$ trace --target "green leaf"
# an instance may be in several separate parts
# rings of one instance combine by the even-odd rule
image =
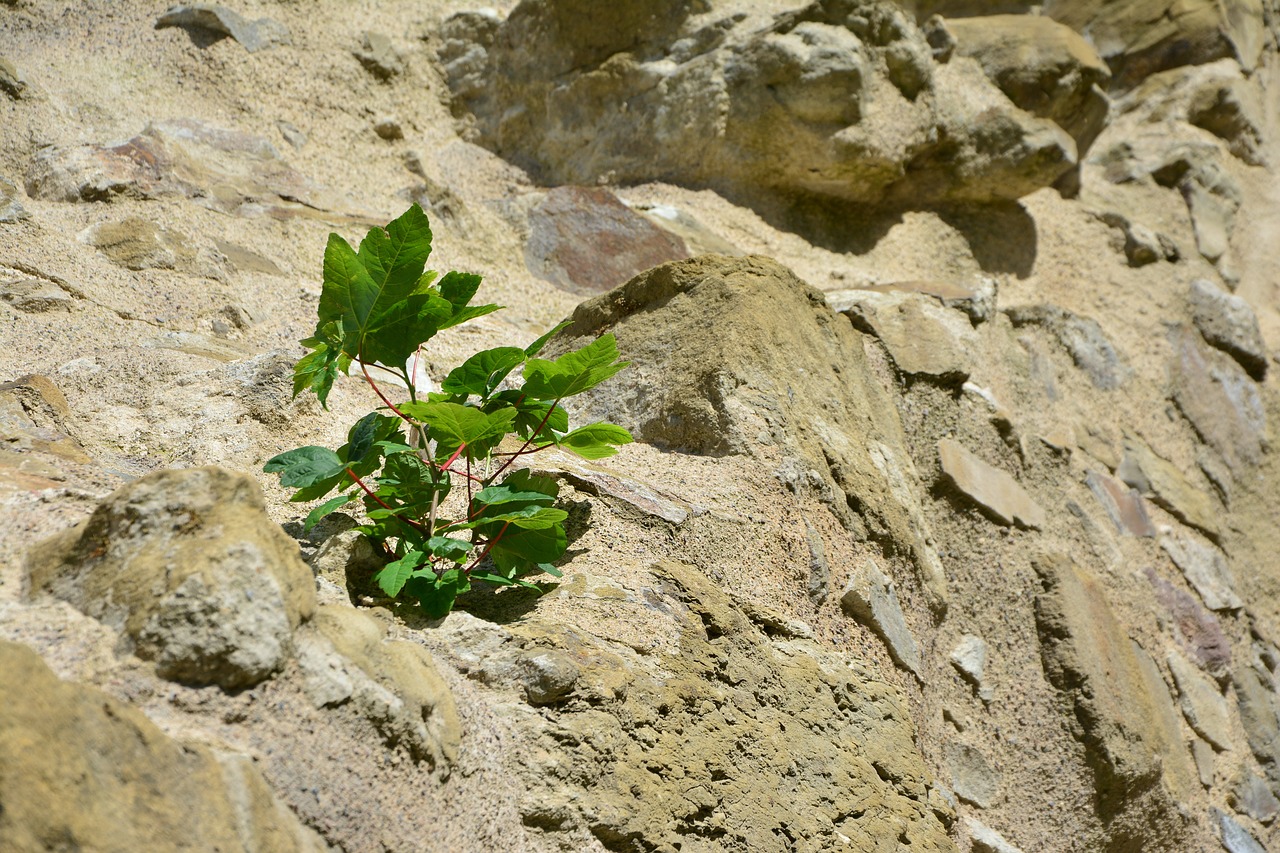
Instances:
[[[618,355],[615,337],[611,334],[606,334],[579,350],[568,353],[553,361],[535,358],[526,362],[524,370],[525,384],[521,390],[529,398],[545,400],[557,400],[580,393],[611,377],[624,368],[629,363],[617,361]]]
[[[304,522],[304,531],[309,531],[322,519],[333,512],[356,498],[357,494],[344,494],[331,499],[313,509],[307,516]]]
[[[534,430],[542,427],[539,431],[538,436],[550,437],[553,432],[564,432],[568,430],[569,424],[568,413],[558,405],[547,417],[547,412],[552,402],[525,398],[520,390],[506,390],[498,393],[493,399],[493,403],[514,406],[518,411],[512,428],[520,438],[527,439],[531,437]]]
[[[417,204],[413,204],[405,213],[388,224],[385,230],[378,228],[371,229],[359,247],[359,259],[374,281],[382,286],[381,303],[372,313],[418,290],[419,281],[426,261],[432,251],[432,234],[427,216]]]
[[[537,475],[528,469],[520,469],[509,474],[503,482],[503,486],[509,486],[514,490],[538,492],[553,499],[559,494],[559,485],[555,478],[541,475]]]
[[[441,324],[440,329],[444,329],[459,325],[469,320],[495,312],[503,307],[495,304],[488,304],[484,305],[464,307],[456,310],[448,320]]]
[[[478,504],[493,506],[518,502],[518,503],[533,502],[550,503],[555,497],[544,492],[535,490],[520,490],[511,485],[511,477],[504,483],[486,487],[475,493],[473,500]]]
[[[540,529],[563,523],[568,516],[567,512],[561,509],[530,504],[516,509],[509,509],[491,514],[486,512],[468,521],[450,525],[449,531],[479,528],[484,528],[487,535],[499,535],[502,524],[507,523],[521,528]]]
[[[317,345],[316,349],[298,361],[294,369],[292,396],[296,398],[302,391],[310,389],[315,392],[323,408],[327,408],[327,398],[340,370],[340,352],[322,342]]]
[[[374,575],[374,579],[382,590],[391,598],[397,597],[417,568],[427,562],[429,554],[419,551],[411,551],[404,556],[388,564]]]
[[[546,333],[529,345],[524,351],[526,357],[532,357],[537,355],[550,340],[555,335],[572,324],[573,320],[565,320],[558,324]]]
[[[455,312],[467,306],[477,291],[482,281],[480,275],[451,271],[441,278],[438,287],[440,294],[454,306]]]
[[[346,335],[359,337],[380,295],[380,289],[356,253],[340,235],[331,232],[326,248],[324,258],[324,282],[318,307],[320,324],[337,321]],[[353,356],[358,355],[358,340],[353,351],[348,347],[347,352]]]
[[[508,555],[535,564],[555,561],[563,555],[567,547],[567,536],[562,524],[545,528],[530,528],[508,527],[505,533],[493,544],[490,553]]]
[[[499,441],[510,430],[516,412],[510,408],[487,414],[476,408],[450,402],[417,402],[401,405],[401,411],[427,425],[431,439],[437,442],[436,455],[438,461],[443,461],[453,454],[462,444],[469,448],[468,456],[474,458]]]
[[[560,437],[556,443],[560,446],[568,449],[585,459],[599,459],[614,455],[617,451],[615,446],[631,443],[634,439],[627,430],[616,425],[602,422],[580,427]]]
[[[458,563],[463,562],[474,546],[469,542],[445,536],[433,536],[426,541],[426,546],[430,552],[436,556],[451,560]]]
[[[553,565],[549,563],[541,563],[537,565],[540,570],[554,577],[559,578],[563,577],[563,573]]]
[[[379,481],[378,495],[385,499],[396,498],[411,506],[430,506],[432,493],[439,493],[439,501],[443,501],[449,490],[451,482],[449,476],[442,472],[438,475],[429,465],[421,460],[415,452],[401,452],[387,457]]]
[[[513,347],[500,347],[479,352],[469,358],[460,366],[452,371],[441,384],[441,391],[453,394],[466,395],[473,394],[487,399],[508,374],[525,360],[525,354],[523,350]]]
[[[307,487],[342,473],[345,468],[343,461],[331,449],[315,446],[306,446],[277,455],[265,463],[263,471],[269,473],[279,473],[282,486],[292,488]]]
[[[426,614],[432,618],[441,618],[450,612],[456,599],[457,595],[470,589],[468,576],[459,569],[449,569],[435,578],[431,572],[423,572],[411,578],[405,587],[405,592],[415,597]]]
[[[377,362],[398,369],[427,341],[448,323],[452,306],[433,291],[409,296],[391,305],[369,320],[364,334],[361,360],[367,363]]]

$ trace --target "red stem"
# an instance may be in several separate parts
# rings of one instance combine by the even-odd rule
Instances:
[[[363,361],[360,361],[361,369],[366,380],[376,394],[384,403],[387,407],[403,420],[412,423],[411,419],[398,409],[383,393],[377,384],[371,377],[368,371],[367,366]]]
[[[511,454],[510,458],[491,475],[490,480],[496,479],[505,470],[520,456],[525,454],[535,438],[538,436],[549,420],[550,417],[555,410],[561,398],[557,397],[550,406],[546,414],[538,426],[531,434],[519,450]]]
[[[468,575],[486,558],[493,546],[504,534],[510,523],[509,521],[503,523],[502,527],[496,535],[487,541],[485,548],[472,564],[464,569],[464,573]]]
[[[353,480],[367,495],[384,508],[394,512],[394,508],[389,505],[380,498],[348,467],[346,472]],[[401,520],[406,522],[415,527],[423,529],[421,523],[409,518],[401,518]]]

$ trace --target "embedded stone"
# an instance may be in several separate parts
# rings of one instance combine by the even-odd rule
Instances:
[[[894,582],[879,567],[874,560],[869,559],[856,569],[841,599],[842,610],[853,618],[866,625],[883,640],[895,662],[919,678],[921,665],[918,645],[905,620]]]
[[[180,27],[193,34],[212,34],[213,40],[230,37],[251,53],[278,46],[292,44],[292,39],[287,27],[267,17],[250,21],[231,9],[217,4],[198,3],[173,6],[156,20],[155,28]]]
[[[1199,594],[1206,607],[1214,611],[1240,609],[1244,604],[1235,591],[1234,578],[1224,555],[1215,546],[1203,544],[1190,537],[1175,535],[1161,537],[1161,546]]]
[[[1042,529],[1047,521],[1045,512],[1011,475],[985,462],[952,439],[943,439],[937,444],[943,473],[957,488],[976,503],[999,523],[1033,529]]]
[[[1136,490],[1105,474],[1091,471],[1086,474],[1086,484],[1107,513],[1118,531],[1125,535],[1140,537],[1152,537],[1156,535],[1156,530],[1147,513],[1144,499]]]
[[[1239,296],[1226,292],[1208,280],[1198,278],[1191,283],[1190,302],[1194,324],[1207,342],[1230,355],[1256,380],[1262,380],[1267,370],[1268,354],[1262,338],[1257,318],[1251,306]]]
[[[1182,711],[1192,728],[1220,751],[1229,750],[1232,744],[1228,706],[1226,700],[1211,681],[1176,651],[1171,651],[1166,659],[1178,689]]]
[[[847,290],[827,294],[827,302],[835,310],[848,316],[858,330],[874,335],[883,342],[898,369],[904,374],[916,377],[926,377],[946,384],[961,384],[968,378],[973,366],[973,352],[977,347],[977,337],[968,318],[958,311],[940,306],[932,299],[917,293],[905,292],[879,292],[872,290]]]

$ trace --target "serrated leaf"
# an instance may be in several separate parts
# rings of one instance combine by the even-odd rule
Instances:
[[[447,329],[473,319],[495,312],[503,307],[495,304],[486,304],[478,306],[468,306],[456,310],[449,319],[440,325],[440,329]]]
[[[322,519],[344,505],[356,499],[357,495],[353,494],[344,494],[331,499],[313,509],[306,517],[303,527],[304,531],[309,531]]]
[[[294,370],[292,396],[295,398],[305,390],[310,389],[315,392],[323,408],[327,409],[327,398],[339,372],[340,353],[330,348],[328,344],[321,342],[314,351],[305,356],[296,363]]]
[[[432,250],[432,234],[428,219],[416,202],[402,215],[388,224],[385,229],[375,228],[370,230],[360,245],[358,257],[374,281],[382,285],[381,302],[389,304],[417,291],[425,263]]]
[[[540,563],[537,567],[542,571],[554,577],[559,578],[563,577],[563,573],[553,565],[549,563]]]
[[[481,275],[451,271],[441,278],[437,287],[441,295],[453,305],[456,311],[465,307],[475,295],[482,281]]]
[[[502,484],[488,486],[475,493],[473,499],[476,503],[494,506],[516,502],[522,503],[529,502],[539,502],[548,503],[555,498],[541,491],[533,490],[521,490],[514,487],[510,479]]]
[[[573,320],[565,320],[558,324],[546,333],[537,339],[524,350],[526,357],[535,357],[555,335],[572,324]]]
[[[534,564],[554,561],[563,555],[567,546],[567,537],[563,525],[555,525],[545,528],[523,528],[512,526],[493,544],[490,554],[500,553],[513,556]]]
[[[342,473],[345,468],[343,461],[331,449],[315,446],[306,446],[277,455],[265,464],[263,470],[268,473],[279,473],[281,484],[289,488],[304,488]]]
[[[443,462],[463,445],[471,449],[468,455],[473,458],[482,453],[484,448],[496,443],[509,431],[516,412],[509,408],[490,413],[486,413],[476,408],[449,402],[418,402],[403,404],[401,411],[427,425],[430,436],[436,443],[436,458]]]
[[[618,354],[615,337],[611,333],[602,336],[579,350],[568,353],[553,361],[533,358],[526,362],[524,370],[525,383],[521,390],[528,397],[541,400],[557,400],[580,393],[591,388],[614,375],[627,366],[627,362],[617,361]]]
[[[411,551],[401,558],[390,563],[374,575],[374,579],[380,588],[391,598],[397,597],[417,568],[427,562],[428,555],[420,551]]]
[[[452,371],[441,384],[441,391],[459,395],[476,395],[486,399],[511,371],[525,360],[524,350],[513,347],[500,347],[479,352],[471,356],[460,366]]]
[[[516,509],[510,509],[500,512],[482,514],[469,521],[457,523],[449,527],[450,531],[478,528],[482,528],[497,536],[500,525],[504,523],[527,529],[540,529],[563,523],[568,516],[567,512],[561,509],[535,505],[527,505]]]
[[[451,305],[437,294],[430,292],[412,295],[391,305],[370,319],[364,333],[362,352],[362,360],[368,363],[377,362],[388,365],[402,365],[425,343],[448,324],[451,314]]]
[[[626,429],[613,424],[601,422],[580,427],[560,437],[556,443],[560,446],[569,450],[586,459],[599,459],[617,454],[616,446],[631,443],[634,439]]]
[[[460,563],[464,561],[469,553],[473,549],[473,545],[469,542],[445,536],[433,536],[426,541],[426,548],[434,555]]]

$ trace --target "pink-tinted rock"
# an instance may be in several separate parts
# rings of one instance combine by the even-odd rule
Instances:
[[[954,485],[1002,524],[1035,529],[1043,528],[1046,522],[1045,512],[1011,475],[983,461],[952,439],[942,439],[938,445],[942,470]]]
[[[1153,537],[1156,532],[1147,512],[1146,503],[1138,492],[1110,476],[1090,471],[1086,477],[1086,483],[1119,531],[1126,535],[1142,537]]]
[[[550,190],[530,211],[530,233],[525,252],[526,264],[532,273],[571,292],[587,295],[605,292],[626,282],[641,272],[667,262],[691,257],[683,240],[634,212],[607,189],[566,186]]]
[[[1232,657],[1231,645],[1216,616],[1199,604],[1193,596],[1159,576],[1153,568],[1147,567],[1144,571],[1162,611],[1159,616],[1170,628],[1177,643],[1195,662],[1216,679],[1221,681],[1229,675]]]

